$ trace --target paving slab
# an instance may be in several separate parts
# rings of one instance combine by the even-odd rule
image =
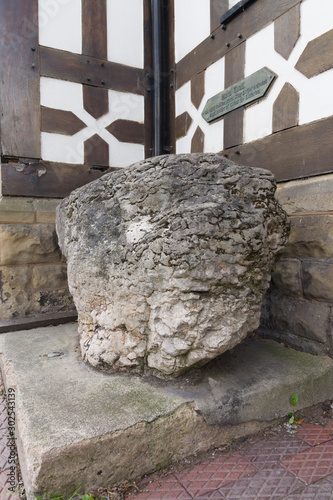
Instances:
[[[22,473],[29,500],[38,495],[53,493],[71,494],[78,486],[86,490],[113,485],[151,472],[192,454],[225,444],[228,440],[255,432],[293,410],[289,398],[296,392],[299,399],[298,410],[332,397],[333,375],[333,360],[326,357],[316,357],[288,349],[272,341],[251,338],[199,370],[195,370],[171,382],[162,381],[152,377],[109,375],[98,372],[83,363],[79,355],[77,325],[71,324],[5,334],[0,337],[0,364],[7,392],[13,388],[15,396],[16,437]]]

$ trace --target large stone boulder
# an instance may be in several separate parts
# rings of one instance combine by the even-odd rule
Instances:
[[[274,198],[275,186],[273,175],[267,170],[239,166],[217,154],[187,154],[155,157],[111,173],[75,191],[61,203],[57,215],[57,230],[61,248],[68,261],[69,286],[78,310],[80,341],[83,358],[93,366],[112,372],[150,373],[163,378],[178,376],[192,366],[200,366],[239,343],[249,332],[258,327],[263,296],[269,285],[271,271],[277,254],[286,242],[289,228],[286,215]]]

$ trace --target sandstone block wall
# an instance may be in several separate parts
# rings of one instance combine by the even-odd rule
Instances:
[[[294,347],[312,353],[333,355],[333,174],[279,184],[276,196],[290,217],[291,223],[291,232],[289,242],[272,276],[272,282],[263,311],[260,332],[264,337],[274,338]]]
[[[67,286],[67,268],[66,263],[60,252],[55,231],[55,209],[61,200],[36,199],[13,197],[3,197],[0,201],[0,323],[6,321],[50,313],[65,312],[74,310],[73,302]]]

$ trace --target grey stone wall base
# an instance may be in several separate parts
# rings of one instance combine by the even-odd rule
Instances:
[[[316,356],[324,356],[329,355],[329,347],[325,344],[297,335],[286,330],[282,330],[276,329],[262,325],[261,324],[256,332],[261,338],[265,339],[269,339],[283,344],[292,348],[300,351],[306,353]]]
[[[291,394],[298,393],[300,409],[330,398],[333,379],[333,360],[326,357],[317,357],[288,349],[270,340],[247,339],[231,351],[226,353],[199,370],[195,370],[171,382],[162,381],[156,378],[121,375],[106,375],[86,366],[78,355],[78,341],[77,326],[72,324],[4,334],[0,338],[1,368],[7,390],[12,387],[15,391],[16,434],[23,477],[29,500],[47,494],[71,494],[77,486],[87,490],[100,487],[108,487],[153,471],[192,454],[226,443],[230,439],[255,432],[294,409],[290,403]]]
[[[333,197],[333,175],[330,174],[278,184],[276,196],[283,208],[291,217],[291,232],[288,244],[272,276],[272,287],[268,294],[260,328],[261,335],[282,341],[298,349],[318,354],[329,354],[333,358]]]

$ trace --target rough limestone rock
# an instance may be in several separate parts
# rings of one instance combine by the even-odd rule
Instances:
[[[151,373],[162,378],[177,376],[193,365],[200,366],[239,343],[249,332],[258,327],[263,296],[269,285],[271,270],[278,252],[286,242],[289,228],[286,215],[274,198],[275,186],[273,175],[267,170],[239,166],[217,154],[188,154],[155,157],[111,173],[75,191],[61,203],[57,215],[57,228],[61,248],[68,261],[69,284],[78,312],[82,355],[92,366],[113,372]]]

